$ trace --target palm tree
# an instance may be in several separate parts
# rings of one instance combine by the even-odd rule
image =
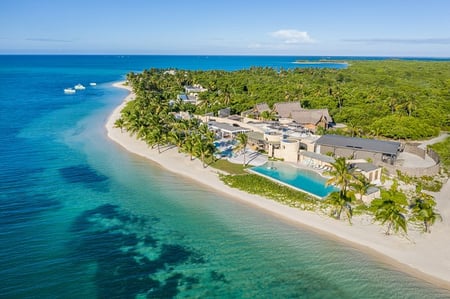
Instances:
[[[202,139],[206,139],[209,142],[214,142],[214,132],[213,132],[209,129],[208,125],[203,123],[198,128],[198,132],[201,136]]]
[[[150,145],[153,148],[156,144],[158,151],[158,153],[161,153],[160,147],[165,140],[166,138],[164,131],[162,126],[153,126],[145,137],[145,140],[149,146]]]
[[[244,133],[239,133],[236,138],[238,141],[238,143],[234,149],[234,151],[236,151],[237,152],[242,150],[243,152],[243,164],[245,167],[246,163],[246,148],[248,140],[248,135],[247,135]]]
[[[375,210],[375,220],[382,221],[380,222],[384,225],[387,221],[388,225],[385,234],[390,235],[392,230],[397,233],[401,228],[407,234],[407,221],[404,215],[406,211],[399,203],[392,199],[388,198],[375,199],[377,200],[372,201],[371,208]]]
[[[123,118],[118,118],[114,123],[114,127],[116,128],[120,128],[121,132],[122,133],[123,133],[123,129],[125,125],[125,122]]]
[[[326,185],[334,185],[338,186],[343,194],[346,194],[348,188],[354,177],[353,175],[353,171],[347,164],[345,157],[336,158],[335,162],[331,163],[332,167],[333,167],[331,171],[326,172],[326,174],[331,176],[331,178],[327,180]]]
[[[354,176],[355,180],[352,184],[351,182],[351,187],[355,192],[359,194],[359,200],[362,201],[363,194],[364,195],[365,195],[370,187],[374,186],[374,185],[370,183],[370,182],[365,176],[360,173]]]
[[[397,107],[398,101],[396,97],[389,97],[388,100],[388,106],[390,107],[391,113],[391,114],[395,114],[394,113]]]
[[[214,152],[216,148],[212,142],[205,138],[202,138],[202,135],[196,135],[193,151],[194,150],[195,155],[199,156],[202,162],[204,168],[206,168],[206,158],[211,156]]]
[[[347,164],[345,157],[339,157],[331,164],[333,168],[331,171],[325,172],[332,177],[326,181],[326,185],[334,185],[338,186],[340,190],[338,192],[334,192],[330,194],[329,202],[337,208],[334,213],[336,218],[339,220],[341,215],[341,213],[344,209],[347,211],[347,215],[350,222],[352,216],[351,207],[351,203],[354,197],[349,190],[350,184],[354,181],[353,171]]]
[[[434,224],[437,219],[442,220],[441,215],[434,210],[436,203],[430,195],[423,193],[419,193],[413,204],[410,207],[412,211],[413,215],[412,219],[422,221],[424,228],[424,232],[431,233],[430,227]]]
[[[262,112],[261,112],[260,116],[262,120],[275,120],[276,118],[275,112],[271,110],[266,110]]]
[[[186,137],[183,144],[181,148],[182,151],[189,154],[190,155],[190,159],[191,161],[193,160],[193,156],[195,152],[195,135],[193,135],[191,134]]]
[[[184,141],[184,137],[185,135],[181,131],[174,129],[172,129],[168,134],[168,140],[172,143],[177,146],[178,150],[178,152],[181,152],[181,149]]]
[[[352,198],[353,194],[348,194],[342,195],[340,191],[334,191],[336,192],[332,192],[326,199],[325,202],[331,204],[334,208],[333,212],[333,216],[338,220],[340,220],[342,212],[345,211],[348,220],[351,225],[352,212],[352,208],[351,206]]]

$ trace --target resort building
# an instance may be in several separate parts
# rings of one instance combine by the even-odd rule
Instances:
[[[174,112],[172,113],[176,119],[190,120],[191,119],[195,117],[189,112],[187,111],[181,111],[176,113]]]
[[[314,152],[307,151],[301,150],[303,151],[300,151],[298,156],[299,158],[298,162],[302,164],[303,165],[315,168],[330,170],[332,167],[331,163],[332,163],[336,162],[334,158],[326,155],[319,154]]]
[[[321,127],[325,129],[328,129],[333,121],[329,114],[328,109],[304,109],[300,110],[291,112],[291,116],[292,120],[301,125],[312,132],[316,132],[317,128]]]
[[[275,103],[273,109],[277,114],[279,118],[292,118],[291,112],[298,111],[302,109],[300,103],[301,102],[281,102],[279,103]]]
[[[375,187],[369,187],[365,194],[362,195],[362,201],[366,204],[370,204],[374,199],[382,197],[381,196],[381,192],[379,188]]]
[[[316,142],[315,152],[323,154],[331,154],[338,157],[345,157],[351,159],[363,159],[367,160],[369,159],[375,163],[383,162],[390,164],[394,164],[401,150],[401,145],[399,142],[385,141],[380,140],[359,138],[335,135],[322,135]]]
[[[229,117],[231,113],[231,109],[229,108],[223,108],[218,111],[218,117],[223,118]]]
[[[195,93],[199,93],[207,91],[207,89],[202,87],[202,86],[198,84],[193,84],[195,85],[190,85],[184,86],[185,92],[188,94]]]
[[[267,103],[258,103],[260,104],[256,104],[254,108],[243,112],[240,114],[244,117],[254,119],[258,119],[260,118],[262,113],[266,111],[269,112],[271,112],[272,111]]]
[[[294,139],[281,139],[279,144],[279,148],[275,148],[273,149],[273,153],[276,158],[283,159],[283,161],[288,162],[292,162],[297,163],[298,161],[299,141]]]
[[[352,163],[350,160],[349,163],[351,163],[351,167],[355,167],[355,171],[359,172],[367,178],[369,182],[373,184],[377,184],[381,182],[382,167],[374,165],[375,164],[364,162],[360,162]]]
[[[246,133],[248,137],[248,141],[247,143],[249,147],[256,151],[260,151],[262,150],[267,151],[266,148],[266,143],[264,138],[264,134],[260,132],[251,131],[251,132]]]
[[[258,103],[260,104],[256,104],[255,109],[255,110],[259,115],[264,112],[267,111],[271,111],[271,110],[268,104],[266,103]]]
[[[179,94],[178,97],[178,99],[184,103],[189,103],[195,105],[197,104],[198,100],[198,95],[196,94]]]
[[[244,133],[249,132],[252,130],[245,128],[241,127],[237,125],[231,125],[226,123],[222,123],[214,121],[210,121],[209,123],[208,121],[208,127],[221,138],[233,138],[240,133]]]

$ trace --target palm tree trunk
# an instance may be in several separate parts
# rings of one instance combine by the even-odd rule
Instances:
[[[342,206],[341,206],[338,211],[337,216],[336,216],[339,221],[340,219],[343,208]]]
[[[388,229],[387,227],[386,235],[390,235],[390,231],[392,226],[392,222],[390,221],[388,224]]]

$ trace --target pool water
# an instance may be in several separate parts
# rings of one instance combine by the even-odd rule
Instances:
[[[316,197],[322,198],[328,196],[331,192],[339,190],[333,186],[326,186],[327,179],[319,174],[313,171],[296,167],[282,162],[267,162],[266,164],[249,169],[255,173],[269,178],[299,190],[310,194]]]
[[[233,155],[233,149],[236,143],[236,140],[232,139],[234,140],[219,140],[214,142],[214,146],[215,146],[218,152],[218,156],[221,157],[232,157]]]

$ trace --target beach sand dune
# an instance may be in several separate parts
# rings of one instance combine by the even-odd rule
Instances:
[[[438,203],[438,208],[444,219],[433,226],[431,234],[424,234],[417,230],[410,230],[407,238],[395,235],[387,236],[384,233],[385,228],[373,223],[371,219],[366,216],[357,216],[353,218],[353,225],[311,212],[299,210],[262,197],[253,195],[228,187],[219,179],[217,170],[210,168],[203,168],[201,161],[197,159],[191,161],[187,155],[178,152],[176,148],[165,149],[163,153],[159,154],[156,149],[150,149],[145,143],[114,127],[114,121],[120,117],[120,112],[128,100],[134,99],[134,95],[129,88],[121,83],[115,83],[115,87],[126,88],[131,92],[121,105],[114,110],[107,121],[106,125],[108,137],[128,151],[148,159],[159,164],[166,169],[189,178],[206,187],[211,188],[235,200],[240,200],[267,211],[278,217],[283,218],[295,225],[305,226],[317,232],[348,243],[378,258],[382,261],[390,264],[403,271],[447,289],[450,289],[450,200],[448,194],[450,194],[450,184],[448,180],[441,192],[434,194]]]

